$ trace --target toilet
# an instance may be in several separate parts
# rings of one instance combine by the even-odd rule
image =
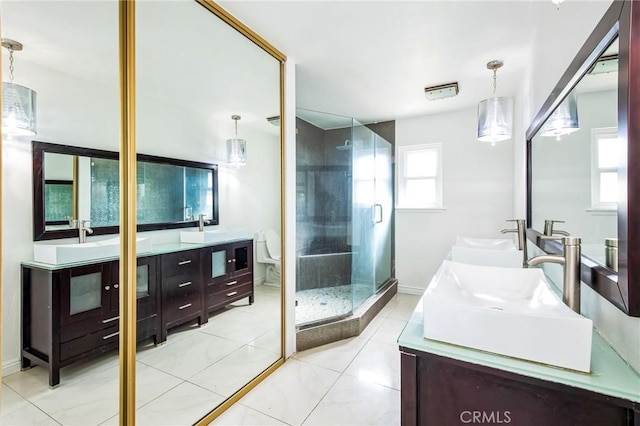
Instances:
[[[281,248],[279,235],[273,230],[259,231],[256,242],[256,262],[267,264],[265,284],[279,286],[281,281]]]

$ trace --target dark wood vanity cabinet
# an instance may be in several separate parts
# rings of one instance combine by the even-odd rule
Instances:
[[[203,305],[201,259],[200,250],[189,250],[166,254],[160,256],[161,270],[163,318],[162,336],[164,341],[168,329],[197,318],[200,325],[208,321],[202,307]]]
[[[202,250],[202,257],[205,294],[205,305],[207,312],[219,309],[232,302],[248,297],[250,305],[254,302],[253,285],[253,240],[248,240],[239,242],[210,247]]]
[[[57,386],[60,381],[59,369],[85,358],[116,348],[119,343],[119,261],[107,261],[87,265],[56,269],[30,263],[22,265],[22,367],[27,368],[34,364],[47,364],[49,372],[49,386]],[[169,328],[195,320],[202,324],[208,321],[209,312],[246,297],[253,303],[253,240],[237,242],[137,258],[136,284],[137,304],[137,341],[153,338],[155,344],[166,341]]]
[[[92,355],[117,347],[119,342],[119,278],[117,261],[52,270],[22,265],[22,348],[22,365],[24,369],[34,363],[47,363],[49,370],[49,385],[56,386],[59,382],[59,372],[60,368]],[[138,287],[145,290],[139,292],[138,305],[138,340],[153,337],[157,343],[160,337],[159,315],[155,257],[138,258]]]
[[[401,425],[406,426],[415,426],[471,424],[512,424],[522,426],[564,426],[569,425],[592,426],[640,426],[640,404],[558,383],[525,376],[506,371],[401,347]]]

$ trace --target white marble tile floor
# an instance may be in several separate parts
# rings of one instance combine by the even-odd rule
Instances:
[[[357,426],[380,425],[398,425],[400,421],[399,365],[400,357],[396,341],[420,297],[398,293],[359,336],[298,353],[211,424],[218,425],[344,425]],[[252,377],[277,359],[279,344],[272,339],[279,336],[272,328],[276,323],[264,315],[270,308],[263,306],[252,312],[249,306],[240,304],[221,314],[220,320],[201,328],[187,327],[173,331],[166,344],[157,348],[142,348],[137,361],[137,425],[191,425],[245,383],[249,373]],[[61,386],[52,390],[48,386],[46,369],[38,367],[3,378],[0,412],[0,426],[40,425],[118,425],[118,355],[114,352],[63,369]],[[280,298],[270,297],[268,293],[261,299],[275,307]],[[186,346],[198,349],[196,357],[177,349]]]
[[[359,336],[297,353],[288,361],[215,421],[212,425],[315,425],[330,426],[337,425],[360,426],[380,425],[391,426],[400,424],[400,355],[397,345],[397,339],[419,300],[419,296],[397,294]]]

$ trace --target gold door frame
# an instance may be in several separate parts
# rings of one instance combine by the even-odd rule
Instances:
[[[136,311],[136,201],[135,197],[136,185],[135,112],[135,0],[119,0],[119,35],[121,128],[120,155],[120,205],[121,211],[120,220],[121,246],[120,281],[123,289],[120,302],[120,425],[135,425],[135,407]],[[280,127],[281,223],[281,245],[285,254],[285,229],[286,219],[284,210],[285,202],[285,126],[284,107],[285,55],[217,4],[210,0],[195,0],[200,4],[276,59],[280,65],[280,111],[281,123]],[[206,425],[231,406],[284,363],[285,349],[285,274],[281,279],[281,358],[195,424]],[[282,270],[286,270],[286,256],[282,255]]]

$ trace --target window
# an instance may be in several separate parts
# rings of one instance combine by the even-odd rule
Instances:
[[[405,146],[398,147],[398,197],[397,208],[442,208],[442,143]]]
[[[591,190],[592,208],[598,210],[615,210],[617,207],[618,195],[618,163],[620,156],[620,144],[617,135],[617,128],[604,128],[592,129],[591,136]]]

